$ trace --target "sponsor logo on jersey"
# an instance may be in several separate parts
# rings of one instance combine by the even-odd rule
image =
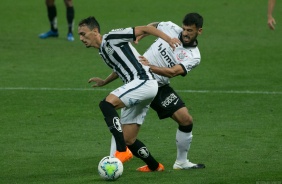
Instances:
[[[120,122],[118,117],[114,117],[113,120],[113,124],[116,129],[120,132],[122,132],[122,130]]]
[[[147,158],[149,156],[149,152],[146,147],[143,147],[138,150],[138,155],[139,155],[143,158]]]
[[[174,103],[175,106],[179,100],[178,98]]]
[[[158,47],[158,51],[159,51],[161,55],[167,63],[167,65],[169,68],[175,66],[175,64],[168,54],[166,48],[163,48],[163,44],[161,43]]]
[[[170,105],[174,100],[178,99],[178,97],[173,93],[172,93],[162,102],[161,102],[163,107],[166,107]]]

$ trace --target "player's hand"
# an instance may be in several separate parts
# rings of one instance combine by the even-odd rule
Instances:
[[[135,41],[133,42],[136,44],[138,44],[140,40],[149,35],[145,34],[142,34],[144,35],[137,36]]]
[[[271,30],[274,30],[275,28],[276,21],[275,20],[273,17],[269,17],[268,20],[268,25]]]
[[[177,38],[171,38],[169,42],[168,42],[170,46],[171,46],[173,50],[176,50],[174,49],[182,44],[180,40]]]
[[[88,81],[88,83],[95,82],[95,84],[91,86],[94,87],[100,87],[105,85],[105,81],[103,79],[96,77],[92,77],[94,78],[90,78]]]
[[[149,63],[147,59],[143,56],[139,56],[139,63],[140,61],[143,65],[148,66],[149,66]]]
[[[140,40],[144,37],[141,35],[135,38],[137,39],[133,42],[137,45],[139,43],[139,39]]]

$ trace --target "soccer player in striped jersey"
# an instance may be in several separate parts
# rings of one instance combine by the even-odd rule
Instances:
[[[148,24],[162,31],[171,37],[177,37],[181,40],[182,44],[173,51],[165,41],[159,38],[152,44],[144,54],[144,56],[140,56],[140,60],[144,65],[149,66],[158,82],[159,86],[157,95],[152,102],[151,106],[157,113],[160,119],[171,118],[178,123],[178,128],[176,134],[177,156],[176,160],[173,166],[173,169],[190,169],[205,168],[205,164],[194,164],[188,160],[188,153],[192,139],[192,135],[193,119],[184,103],[180,97],[169,84],[170,84],[170,79],[179,75],[184,77],[194,68],[199,65],[201,58],[198,46],[197,36],[202,33],[203,17],[197,13],[189,13],[184,18],[182,22],[182,27],[179,26],[172,22],[157,22]],[[145,36],[144,34],[137,39],[136,43]]]
[[[95,82],[94,87],[103,86],[120,77],[124,83],[124,85],[111,92],[105,99],[100,102],[99,106],[103,114],[107,125],[114,138],[116,145],[116,149],[114,156],[118,158],[123,162],[130,160],[134,155],[144,161],[149,166],[144,169],[143,167],[136,170],[140,171],[164,171],[164,166],[156,161],[143,143],[136,138],[148,110],[151,102],[157,93],[158,87],[157,81],[154,78],[148,66],[143,65],[137,60],[140,55],[130,42],[134,42],[138,36],[145,34],[153,35],[161,38],[167,42],[173,49],[181,43],[178,38],[172,38],[154,27],[150,26],[140,26],[122,29],[116,29],[111,31],[107,34],[101,35],[100,30],[100,26],[97,20],[93,17],[89,17],[80,21],[78,28],[78,33],[81,41],[88,47],[93,47],[99,49],[99,53],[105,62],[113,71],[105,80],[95,77],[89,79],[89,82]],[[121,113],[121,117],[120,119],[116,110],[122,108]]]

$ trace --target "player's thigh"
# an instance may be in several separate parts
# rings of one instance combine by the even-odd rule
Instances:
[[[193,122],[192,116],[189,113],[187,108],[185,107],[183,107],[179,109],[173,113],[172,118],[173,119],[180,125],[182,126],[186,126],[192,124]]]
[[[67,8],[68,7],[72,7],[73,5],[72,0],[64,0],[64,2]]]
[[[45,3],[48,7],[56,5],[55,4],[55,0],[46,0]]]
[[[157,82],[154,80],[135,80],[122,86],[111,92],[114,95],[121,99],[121,100],[125,105],[127,107],[131,107],[141,103],[146,103],[149,105],[157,93],[158,89]]]
[[[152,102],[151,105],[152,109],[154,109],[157,113],[160,119],[162,119],[170,117],[178,110],[186,106],[180,97],[169,85],[165,85],[165,86],[160,87],[156,96]]]
[[[130,124],[135,123],[141,125],[142,125],[149,109],[149,105],[148,105],[150,102],[143,101],[143,102],[131,107],[125,107],[121,109],[121,123],[124,124]]]

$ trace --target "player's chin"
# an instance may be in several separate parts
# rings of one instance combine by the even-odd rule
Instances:
[[[88,45],[87,42],[82,42],[85,46],[86,48],[90,47],[89,43]]]
[[[191,39],[186,37],[182,38],[183,43],[185,44],[189,44],[191,41]]]
[[[185,46],[190,44],[191,40],[188,41],[184,40],[183,41],[183,45]]]

